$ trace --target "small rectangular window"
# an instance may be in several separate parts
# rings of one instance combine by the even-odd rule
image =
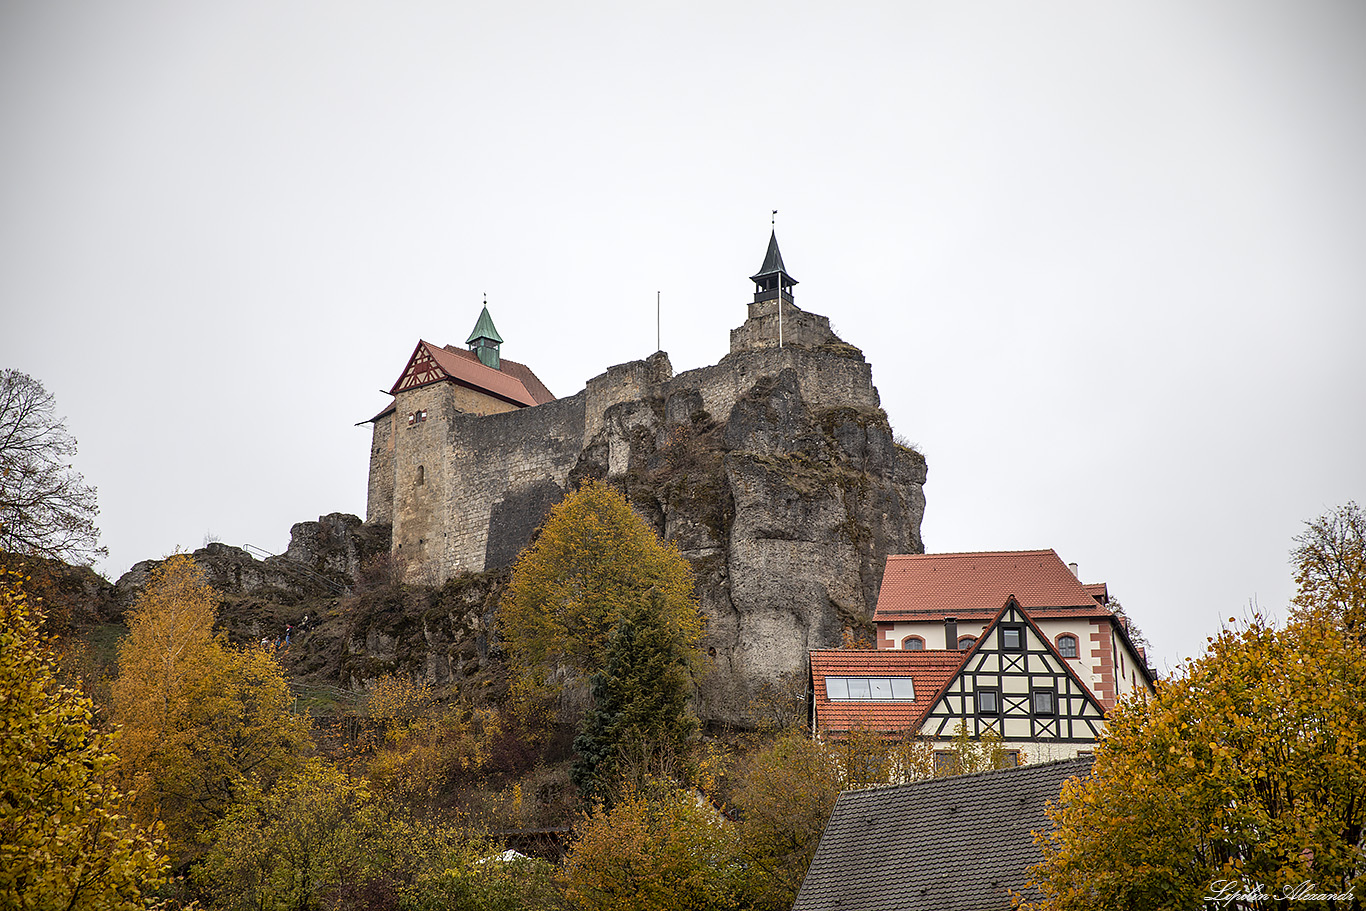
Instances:
[[[982,714],[990,714],[995,715],[1000,713],[1000,698],[998,690],[994,688],[981,688],[976,691],[978,712]]]
[[[958,773],[958,767],[957,756],[951,751],[937,750],[934,754],[934,771],[936,776],[954,775]]]
[[[1020,754],[1019,750],[1001,750],[1000,757],[999,767],[1006,768],[1011,768],[1018,767]]]
[[[1001,646],[1003,650],[1014,651],[1020,651],[1023,647],[1023,628],[1017,625],[1005,626],[1001,626]]]
[[[1037,715],[1052,715],[1056,713],[1056,705],[1055,692],[1051,690],[1034,690],[1032,695],[1034,712]]]

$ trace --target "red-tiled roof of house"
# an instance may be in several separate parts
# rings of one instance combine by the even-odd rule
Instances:
[[[876,650],[835,649],[810,651],[817,729],[824,734],[848,732],[851,728],[865,727],[874,731],[901,732],[918,727],[932,703],[932,698],[960,669],[968,653],[957,650]],[[841,677],[911,677],[915,696],[914,700],[830,700],[824,682],[826,676]]]
[[[1008,596],[1014,595],[1023,608],[1030,610],[1053,607],[1085,609],[1088,616],[1099,604],[1052,549],[1046,550],[935,554],[892,555],[888,557],[874,619],[883,623],[903,619],[942,619],[947,616],[978,619],[994,615]]]
[[[1098,583],[1083,583],[1083,589],[1096,600],[1099,604],[1108,604],[1108,589],[1106,583],[1102,582]]]

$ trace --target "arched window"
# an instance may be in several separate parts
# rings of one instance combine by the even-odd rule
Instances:
[[[424,466],[419,465],[417,469],[416,478],[416,485],[421,486],[425,484],[425,470]]]
[[[1076,659],[1078,656],[1078,642],[1076,637],[1070,634],[1059,635],[1056,641],[1059,653],[1063,658]]]
[[[924,650],[925,646],[925,642],[923,638],[918,636],[907,636],[902,641],[902,650]]]
[[[957,648],[960,650],[966,650],[971,648],[975,643],[976,639],[972,636],[959,636],[957,643]]]

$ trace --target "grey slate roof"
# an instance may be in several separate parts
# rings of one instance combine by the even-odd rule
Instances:
[[[841,793],[792,911],[987,911],[1012,907],[1006,889],[1024,890],[1028,868],[1042,859],[1030,833],[1052,828],[1043,810],[1048,800],[1056,800],[1065,780],[1089,774],[1091,758],[1079,758],[969,775],[931,779],[904,785]]]

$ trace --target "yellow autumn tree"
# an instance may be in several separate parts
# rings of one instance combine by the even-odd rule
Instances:
[[[112,738],[91,728],[91,703],[76,691],[56,684],[53,662],[40,635],[41,614],[29,606],[18,576],[0,571],[0,907],[18,909],[72,909],[76,911],[130,911],[144,906],[143,895],[159,885],[166,865],[151,830],[133,823],[125,814],[123,795],[107,780],[113,764]]]
[[[607,484],[590,482],[569,495],[551,511],[537,539],[520,557],[500,607],[500,635],[510,657],[525,679],[544,684],[560,668],[586,675],[601,669],[609,636],[622,618],[657,605],[666,626],[675,633],[695,664],[702,628],[691,569],[676,547],[661,541],[621,496]]]
[[[791,909],[843,785],[843,772],[836,751],[795,729],[781,734],[772,742],[749,756],[733,799],[741,815],[738,834],[745,858],[755,873],[754,907],[761,909]]]
[[[1206,653],[1160,684],[1155,699],[1123,702],[1107,717],[1108,734],[1099,746],[1091,777],[1068,784],[1050,814],[1056,829],[1040,838],[1045,861],[1034,869],[1034,883],[1044,900],[1017,904],[1026,909],[1129,909],[1199,907],[1206,895],[1236,896],[1259,884],[1270,902],[1307,884],[1314,895],[1366,893],[1366,650],[1361,637],[1366,579],[1366,519],[1354,502],[1311,521],[1292,552],[1298,587],[1288,624],[1278,629],[1260,617],[1211,639]]]
[[[273,657],[260,648],[234,649],[212,630],[219,600],[190,556],[176,554],[157,568],[128,616],[129,633],[119,648],[119,675],[112,687],[113,714],[124,733],[121,769],[125,783],[136,795],[135,811],[140,820],[164,822],[175,859],[186,860],[201,850],[200,833],[218,820],[249,784],[262,788],[293,768],[309,745],[307,721],[293,713],[288,684]]]
[[[1034,870],[1034,883],[1044,900],[1019,906],[1053,911],[1200,907],[1203,898],[1230,884],[1262,884],[1270,897],[1307,882],[1317,894],[1366,891],[1366,854],[1362,849],[1366,809],[1366,649],[1337,625],[1299,618],[1280,630],[1257,618],[1242,628],[1223,631],[1203,655],[1160,686],[1154,699],[1124,701],[1107,717],[1108,733],[1098,748],[1091,777],[1068,784],[1050,813],[1056,829],[1040,839],[1045,861]]]
[[[742,907],[749,887],[739,841],[732,825],[692,792],[669,781],[654,781],[639,789],[628,789],[610,809],[601,806],[583,816],[575,828],[576,838],[565,861],[564,876],[566,894],[573,906],[588,911],[673,911],[685,908],[725,909]]]

